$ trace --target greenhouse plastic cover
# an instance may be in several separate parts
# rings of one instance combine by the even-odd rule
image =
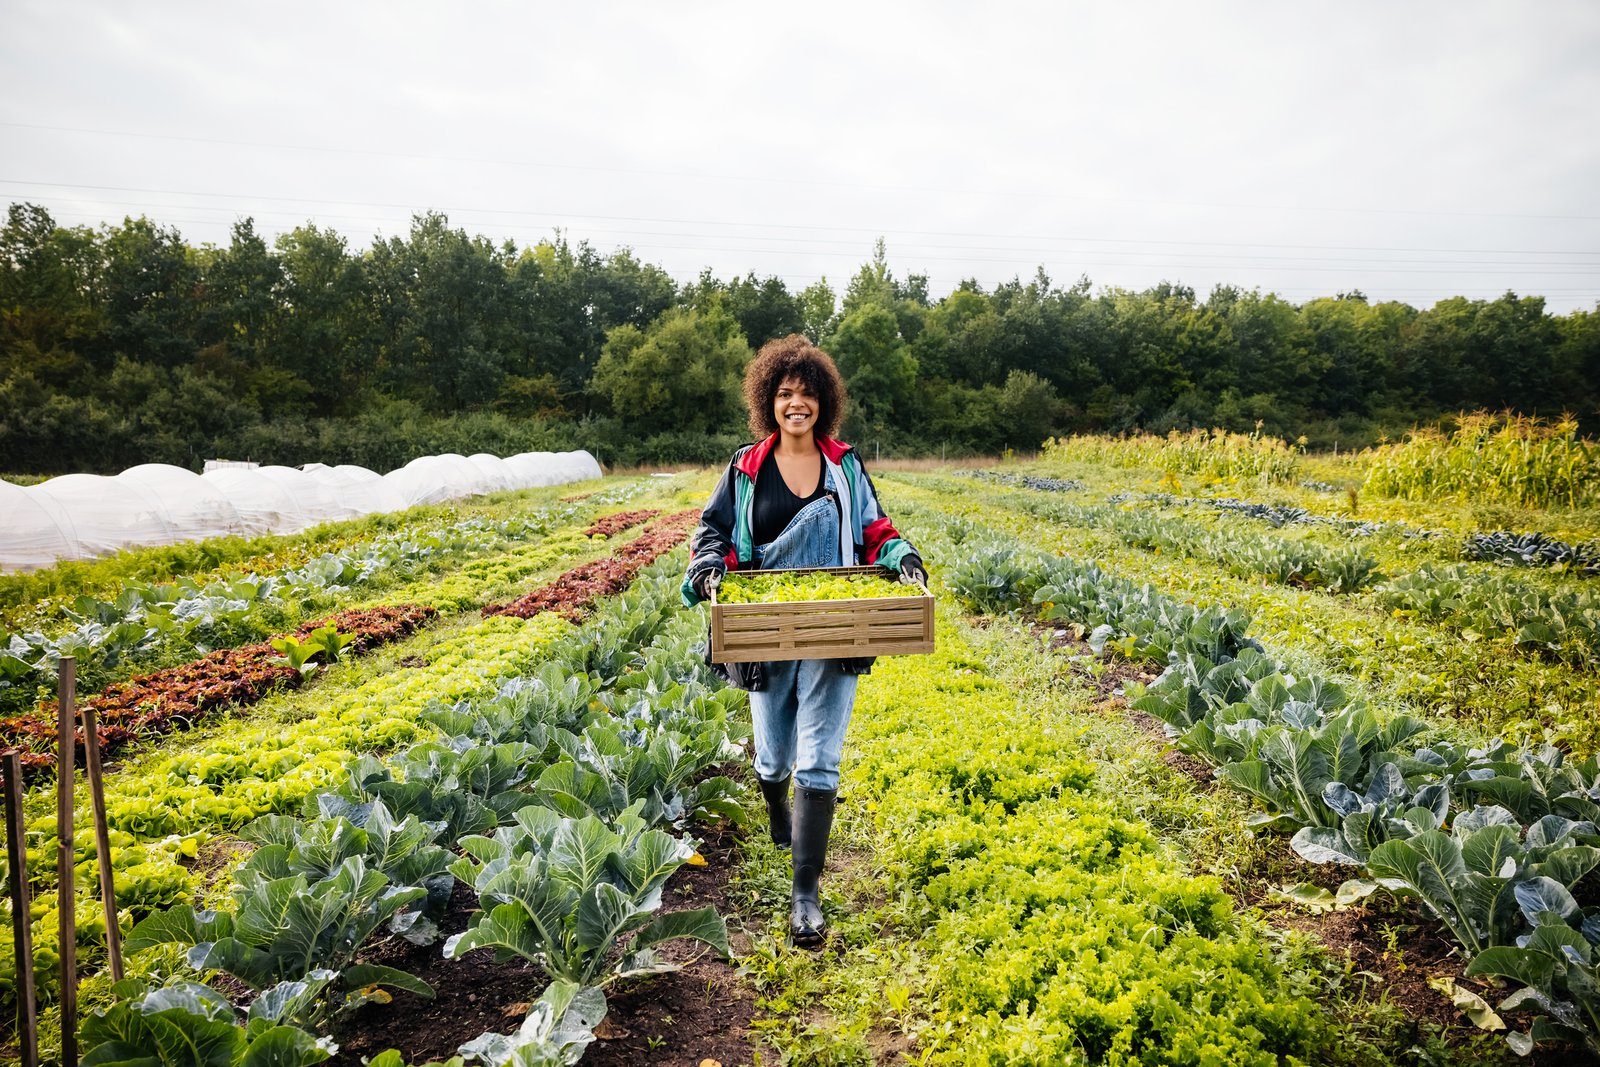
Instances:
[[[0,480],[0,570],[13,571],[44,567],[63,560],[88,559],[129,548],[169,544],[227,535],[290,534],[324,523],[499,491],[545,486],[600,477],[600,466],[587,451],[556,453],[525,453],[503,459],[489,454],[425,456],[385,475],[358,466],[311,464],[302,469],[278,466],[217,468],[200,475],[176,466],[145,464],[110,477],[75,473],[27,487]]]

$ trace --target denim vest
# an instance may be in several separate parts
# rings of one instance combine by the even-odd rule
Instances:
[[[776,539],[768,544],[755,547],[753,557],[755,567],[763,569],[840,566],[840,511],[831,481],[829,495],[803,506]],[[712,668],[736,687],[750,691],[761,691],[766,687],[767,672],[765,663],[712,664]],[[859,675],[869,673],[874,660],[871,656],[835,660],[842,672]]]

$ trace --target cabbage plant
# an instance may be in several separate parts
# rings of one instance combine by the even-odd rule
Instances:
[[[666,879],[696,854],[690,845],[663,832],[646,828],[635,808],[617,817],[614,830],[598,817],[567,818],[537,806],[517,812],[514,825],[502,828],[494,837],[472,836],[459,842],[466,855],[450,869],[475,890],[486,909],[475,914],[467,931],[446,941],[445,956],[453,959],[477,948],[494,948],[499,959],[519,957],[538,963],[550,977],[583,986],[602,985],[621,977],[676,969],[652,951],[655,945],[684,936],[701,941],[725,956],[730,952],[724,920],[711,907],[657,915]]]

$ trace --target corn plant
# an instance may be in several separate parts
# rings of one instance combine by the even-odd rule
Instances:
[[[1600,500],[1600,451],[1594,442],[1578,436],[1577,421],[1567,417],[1551,424],[1535,418],[1478,414],[1459,416],[1457,427],[1448,435],[1432,429],[1415,430],[1401,443],[1382,446],[1371,455],[1364,490],[1378,495],[1417,500],[1457,499],[1534,508],[1562,507],[1578,508]]]
[[[1301,445],[1291,445],[1281,439],[1262,435],[1259,429],[1248,435],[1219,430],[1196,429],[1183,433],[1174,430],[1164,438],[1141,434],[1119,439],[1092,435],[1047,439],[1041,451],[1046,460],[1101,463],[1114,466],[1151,468],[1179,475],[1197,475],[1214,480],[1253,479],[1268,483],[1290,483],[1298,480]]]

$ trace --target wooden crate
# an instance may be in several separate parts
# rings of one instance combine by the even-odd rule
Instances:
[[[825,601],[722,604],[711,598],[711,660],[722,663],[863,657],[931,653],[935,650],[934,599],[926,590],[908,596]],[[744,572],[748,574],[819,571],[835,575],[877,574],[893,581],[888,571],[876,566],[800,568]]]

